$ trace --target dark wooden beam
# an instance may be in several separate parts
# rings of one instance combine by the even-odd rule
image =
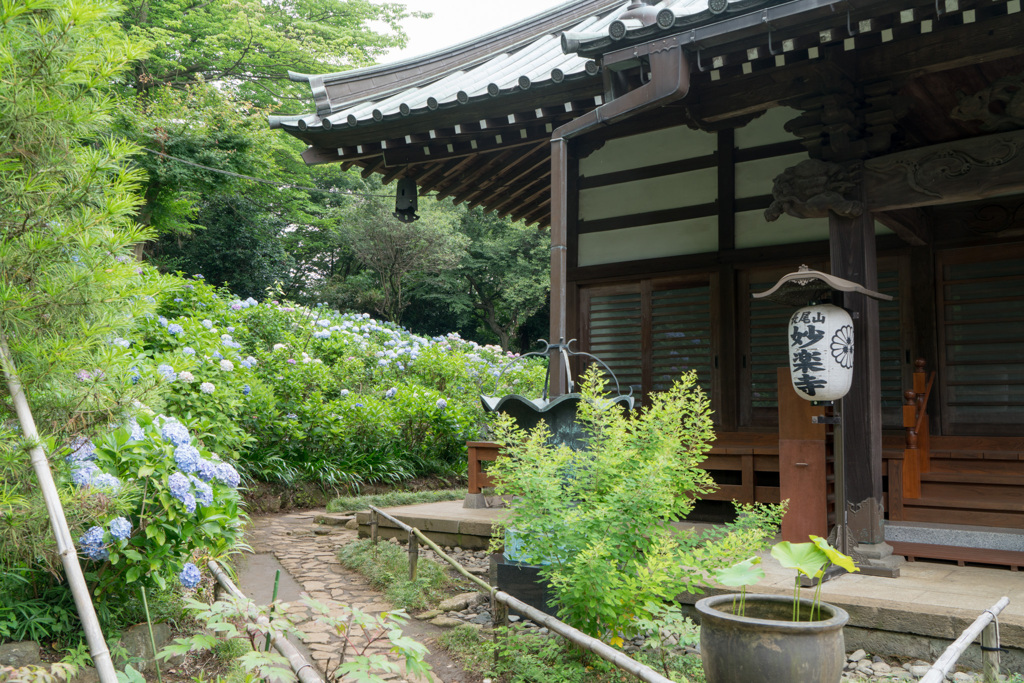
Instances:
[[[872,214],[875,220],[883,224],[911,246],[923,246],[931,242],[931,233],[929,219],[922,209],[904,209],[885,212],[877,212]]]
[[[876,213],[916,207],[956,203],[1024,192],[1024,130],[960,140],[879,157],[864,162],[863,179],[869,211]]]
[[[1011,15],[993,16],[986,20],[968,24],[946,26],[936,21],[932,32],[920,34],[912,39],[896,40],[857,52],[857,73],[863,81],[878,78],[892,79],[902,77],[907,78],[927,73],[937,72],[1024,54],[1024,12]]]

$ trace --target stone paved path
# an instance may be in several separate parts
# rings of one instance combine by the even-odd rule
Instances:
[[[314,518],[324,510],[304,510],[290,513],[252,516],[247,538],[256,553],[273,553],[309,596],[333,608],[341,609],[342,605],[350,605],[369,613],[377,613],[393,609],[379,592],[372,589],[361,575],[345,568],[337,561],[336,554],[339,547],[357,538],[357,532],[340,526],[314,525]],[[443,631],[412,619],[403,631],[428,647],[433,653],[429,660],[434,669],[428,679],[406,677],[403,661],[401,673],[383,677],[398,682],[419,683],[453,683],[471,680],[445,654],[439,653],[434,639]],[[312,654],[314,662],[322,675],[328,659],[337,664],[342,641],[326,626],[311,619],[310,609],[300,602],[290,603],[289,615],[305,635],[303,639]],[[374,648],[376,652],[387,653],[388,644],[386,639]]]

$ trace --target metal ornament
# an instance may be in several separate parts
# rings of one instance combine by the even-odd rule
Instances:
[[[411,178],[403,178],[398,180],[396,192],[396,204],[393,216],[404,223],[411,223],[421,218],[417,215],[418,205],[417,188],[415,180]]]
[[[788,343],[791,378],[795,390],[800,397],[810,401],[832,401],[840,399],[848,393],[852,384],[854,356],[854,333],[853,320],[847,311],[831,303],[803,307],[792,314],[788,327]]]

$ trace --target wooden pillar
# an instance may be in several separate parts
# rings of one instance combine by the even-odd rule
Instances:
[[[550,335],[549,342],[555,344],[566,342],[567,326],[567,309],[566,302],[567,240],[570,196],[569,169],[569,142],[563,138],[553,138],[551,145],[551,216]],[[565,368],[560,354],[551,354],[549,358],[550,380],[550,396],[558,396],[568,392]]]
[[[842,400],[842,449],[845,498],[839,512],[841,523],[844,517],[851,544],[884,544],[884,521],[882,477],[882,435],[880,349],[878,302],[862,294],[849,293],[844,296],[842,305],[852,314],[855,331],[855,358],[851,390]],[[832,275],[861,284],[869,290],[877,290],[877,266],[874,222],[869,211],[853,218],[842,217],[829,211],[831,265]]]

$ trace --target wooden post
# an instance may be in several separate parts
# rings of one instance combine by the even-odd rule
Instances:
[[[998,683],[1000,670],[998,622],[994,620],[983,629],[981,642],[983,663],[983,677],[984,683]]]
[[[777,369],[779,424],[779,458],[780,498],[789,500],[789,506],[782,522],[782,539],[791,542],[806,542],[809,534],[828,537],[828,505],[827,498],[825,425],[812,423],[812,417],[824,415],[824,408],[799,397],[793,388],[790,371],[787,367]]]
[[[842,423],[842,451],[845,498],[839,511],[840,523],[846,522],[852,544],[884,544],[884,512],[883,508],[880,349],[878,301],[859,294],[846,294],[842,303],[854,319],[855,337],[855,358],[851,391],[843,398]],[[831,262],[832,275],[856,282],[871,290],[877,290],[877,267],[874,222],[869,211],[856,218],[841,217],[830,210],[829,215]]]
[[[370,532],[372,544],[376,547],[378,540],[378,516],[376,511],[371,510],[370,515]]]
[[[417,537],[414,532],[410,530],[408,534],[409,571],[409,578],[410,582],[415,582],[417,575],[417,568],[419,552],[419,542]]]

